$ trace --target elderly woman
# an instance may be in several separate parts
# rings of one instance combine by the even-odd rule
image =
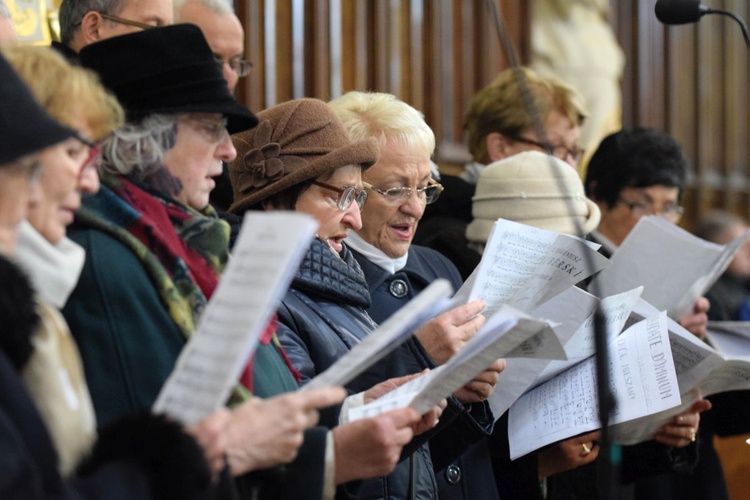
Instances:
[[[576,172],[560,159],[535,151],[521,153],[491,164],[480,174],[473,203],[474,219],[467,229],[467,237],[480,252],[489,236],[492,225],[499,217],[536,227],[573,235],[588,234],[596,228],[602,216],[597,204],[585,196],[582,183]],[[600,449],[596,445],[597,431],[561,441],[511,464],[504,456],[493,455],[495,475],[500,491],[520,492],[518,479],[525,476],[546,478],[548,498],[598,498],[595,460]],[[690,436],[695,434],[700,419],[699,414],[709,404],[703,400],[696,403],[690,410],[675,418],[674,422],[664,426],[651,442],[623,448],[622,474],[628,483],[643,475],[669,472],[672,468],[685,467],[694,450],[694,446],[683,452],[678,450],[691,444]],[[493,452],[502,447],[506,438],[495,433],[492,438]],[[538,490],[509,498],[531,498],[542,495]]]
[[[200,447],[175,424],[160,418],[146,416],[123,423],[104,432],[91,455],[74,480],[64,481],[60,473],[70,473],[70,454],[63,453],[60,472],[58,465],[59,435],[54,428],[50,431],[49,406],[40,406],[39,390],[60,404],[61,382],[67,382],[67,413],[73,414],[76,406],[87,406],[86,391],[75,391],[61,366],[47,372],[49,379],[36,381],[40,384],[29,388],[29,372],[39,366],[40,350],[46,355],[55,351],[56,345],[39,346],[36,340],[46,332],[49,309],[34,310],[35,299],[28,279],[4,257],[0,257],[0,280],[3,284],[0,296],[0,307],[4,323],[3,333],[0,337],[0,422],[0,447],[3,451],[0,498],[108,498],[112,499],[155,498],[209,498],[210,475]],[[13,253],[12,236],[30,206],[32,210],[45,205],[49,170],[58,168],[74,167],[73,184],[80,171],[82,160],[74,161],[80,147],[72,129],[65,128],[53,121],[39,107],[4,59],[0,56],[0,98],[5,104],[0,116],[0,133],[5,139],[0,150],[0,222],[4,252]],[[177,475],[164,475],[166,469],[154,468],[148,457],[155,461],[171,462]],[[77,362],[75,346],[69,345],[63,350],[66,360]],[[165,488],[168,481],[179,482],[180,488]],[[73,431],[73,440],[83,435],[70,426],[65,431]],[[30,197],[30,181],[37,185]],[[27,389],[31,389],[36,401],[32,401]],[[40,325],[38,313],[46,322]],[[37,183],[41,167],[42,181]],[[159,443],[149,448],[146,443]]]
[[[234,137],[240,156],[229,166],[235,193],[235,200],[230,211],[238,214],[249,208],[261,207],[266,210],[296,210],[313,215],[319,221],[319,230],[279,310],[281,343],[305,381],[323,371],[378,326],[366,312],[371,302],[366,279],[344,242],[350,230],[361,230],[360,208],[368,197],[361,180],[362,171],[377,160],[377,144],[372,138],[351,143],[341,122],[329,107],[317,100],[303,99],[279,105],[260,114],[261,123],[257,129]],[[386,493],[391,498],[433,498],[436,492],[428,449],[421,448],[399,466],[386,482],[368,482],[358,493],[361,498],[376,498]],[[349,389],[359,391],[392,377],[415,373],[434,366],[427,353],[414,339],[409,341],[350,384]],[[465,424],[467,429],[460,439],[470,442],[486,435],[486,430],[460,402],[451,397],[448,408],[440,422],[441,426]],[[481,324],[481,319],[464,326],[464,335],[471,336]],[[455,327],[443,323],[429,327],[444,330]],[[494,387],[495,379],[486,384],[485,395]],[[481,419],[491,418],[480,404]],[[482,396],[475,393],[471,397],[481,400]]]
[[[445,278],[457,290],[462,283],[459,273],[453,264],[435,250],[410,244],[427,204],[437,201],[443,187],[431,179],[430,157],[436,148],[434,134],[418,111],[389,94],[379,93],[350,92],[328,103],[344,123],[352,140],[363,140],[372,136],[379,142],[381,154],[374,166],[363,173],[363,182],[369,193],[367,205],[362,211],[362,228],[349,234],[347,245],[362,269],[370,291],[372,302],[367,312],[377,322],[383,322],[437,278]],[[464,454],[463,458],[444,466],[440,464],[436,475],[441,499],[460,498],[497,498],[486,442],[482,440]],[[435,363],[441,364],[454,354],[470,336],[448,337],[437,331],[424,329],[417,332],[417,339]],[[468,318],[470,324],[483,307],[481,300],[471,304],[457,308],[441,316],[440,320],[461,327]],[[455,450],[442,450],[440,440],[432,440],[430,445],[434,463],[447,451],[449,456],[456,456]],[[491,418],[486,427],[489,433],[493,427]],[[496,375],[490,371],[486,375],[491,381]]]
[[[256,124],[255,117],[231,97],[206,41],[195,26],[179,25],[110,39],[81,50],[82,63],[96,70],[121,101],[127,113],[127,124],[103,142],[102,188],[96,196],[86,200],[70,235],[88,251],[81,279],[63,311],[81,348],[97,414],[103,420],[150,407],[215,287],[228,254],[229,226],[215,217],[207,199],[223,161],[232,160],[236,153],[226,129],[237,133]],[[316,409],[342,400],[340,388],[310,394],[291,394],[263,401],[254,397],[235,410],[222,439],[234,474],[286,464],[285,473],[298,480],[284,481],[285,474],[242,476],[242,486],[248,497],[318,497],[336,478],[357,479],[370,472],[357,467],[350,458],[368,444],[372,452],[363,463],[389,470],[412,431],[406,426],[417,417],[408,413],[344,425],[334,441],[321,426],[301,433],[317,421]],[[266,397],[297,389],[297,382],[270,333],[256,353],[252,389]],[[247,390],[237,390],[238,398],[247,398]],[[326,453],[337,459],[326,461]]]

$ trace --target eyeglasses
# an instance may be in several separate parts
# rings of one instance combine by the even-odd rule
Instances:
[[[619,197],[618,201],[629,208],[634,216],[639,217],[650,215],[657,215],[665,218],[675,223],[679,221],[684,212],[684,207],[674,204],[668,204],[661,211],[657,212],[656,208],[653,203],[643,202],[629,202]]]
[[[113,15],[103,13],[99,13],[103,19],[120,24],[136,27],[145,30],[156,28],[158,26],[139,22],[123,18]]]
[[[96,143],[85,138],[78,133],[75,134],[76,139],[88,147],[89,149],[87,157],[83,164],[79,173],[79,177],[83,175],[85,171],[89,169],[98,170],[102,160],[102,154],[101,147]]]
[[[569,148],[563,145],[553,145],[549,143],[545,143],[519,136],[506,136],[510,139],[514,141],[535,146],[542,149],[551,155],[559,159],[565,160],[569,154],[574,160],[576,162],[580,161],[581,157],[583,156],[584,150],[576,145]]]
[[[188,115],[184,115],[179,118],[191,125],[200,132],[214,144],[217,144],[223,141],[229,135],[227,129],[227,122],[226,118],[215,120]]]
[[[227,64],[232,71],[239,77],[244,77],[248,75],[253,66],[253,63],[239,57],[235,57],[228,60],[224,60],[219,56],[215,54],[214,57],[217,62],[221,64]]]
[[[359,208],[362,209],[368,197],[366,190],[357,191],[354,186],[349,186],[339,187],[330,185],[319,181],[315,181],[311,184],[333,191],[337,192],[341,195],[337,201],[338,209],[345,212],[355,200]]]
[[[386,201],[393,204],[404,204],[409,200],[415,191],[419,200],[423,200],[426,204],[430,204],[436,201],[444,189],[442,185],[430,178],[427,186],[415,189],[408,187],[397,187],[383,190],[363,181],[364,187],[374,191],[385,197]]]

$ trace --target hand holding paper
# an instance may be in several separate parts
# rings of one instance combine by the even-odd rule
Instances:
[[[426,412],[439,401],[456,391],[501,357],[517,355],[522,356],[531,355],[553,357],[563,357],[564,352],[552,330],[546,323],[537,321],[506,305],[489,320],[475,337],[456,355],[445,364],[401,386],[370,404],[352,409],[349,416],[351,420],[375,415],[394,408],[409,406],[421,413]]]
[[[185,424],[194,424],[223,406],[247,361],[258,345],[258,340],[276,309],[317,227],[317,223],[312,217],[298,213],[284,212],[263,213],[257,212],[246,215],[232,256],[218,286],[201,317],[194,334],[182,351],[175,368],[162,389],[152,409],[156,413],[165,413]]]

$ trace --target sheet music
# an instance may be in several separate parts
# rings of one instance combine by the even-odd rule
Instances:
[[[460,297],[468,297],[467,301],[482,298],[487,304],[484,314],[491,317],[504,303],[524,312],[528,312],[574,284],[583,280],[608,265],[608,260],[595,251],[596,245],[577,237],[532,227],[503,219],[499,219],[494,226],[486,246],[479,266],[457,294]]]
[[[643,297],[659,309],[667,310],[670,317],[679,318],[692,311],[695,300],[704,294],[725,270],[741,245],[750,234],[747,230],[729,244],[723,246],[700,239],[662,217],[648,216],[641,218],[612,257],[612,265],[597,275],[588,289],[602,297],[640,286],[644,286]]]
[[[409,406],[424,414],[440,401],[466,384],[498,358],[516,356],[531,356],[552,358],[564,356],[564,351],[553,331],[547,324],[536,320],[508,306],[504,307],[491,317],[474,337],[455,355],[446,364],[403,385],[369,404],[351,410],[349,415],[350,421],[378,414],[391,409]]]
[[[257,347],[260,336],[267,326],[301,261],[317,228],[317,222],[310,216],[292,212],[247,212],[233,254],[213,295],[199,321],[194,334],[183,349],[175,368],[164,385],[152,409],[153,413],[165,413],[185,424],[193,424],[222,407],[250,356]]]
[[[335,386],[344,386],[354,378],[372,366],[399,346],[424,322],[440,314],[448,303],[450,295],[453,291],[450,283],[444,279],[439,279],[432,283],[408,303],[408,307],[403,307],[386,320],[383,324],[327,369],[298,390],[304,391]]]
[[[613,424],[655,413],[679,405],[681,400],[669,343],[666,313],[662,313],[633,325],[609,345],[611,358],[610,384],[615,395],[616,405],[611,420]],[[509,415],[509,435],[511,458],[515,459],[548,444],[599,428],[595,358],[591,357],[526,393],[511,407]]]
[[[564,347],[568,359],[564,361],[537,359],[506,359],[507,364],[502,376],[502,380],[488,400],[495,417],[500,418],[520,396],[530,388],[546,380],[588,357],[594,353],[594,341],[593,318],[599,299],[577,287],[571,287],[532,312],[531,316],[554,324],[553,328]],[[613,339],[622,329],[641,291],[641,287],[621,294],[606,298],[601,301],[602,313],[605,319],[609,339]]]

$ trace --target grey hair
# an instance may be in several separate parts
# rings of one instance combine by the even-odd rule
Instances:
[[[176,24],[179,21],[179,15],[183,6],[190,4],[198,4],[203,6],[215,13],[221,15],[230,15],[235,13],[233,3],[229,0],[173,0],[173,10]]]
[[[4,0],[0,0],[0,17],[4,18],[11,19],[11,15],[9,9],[6,4]]]
[[[176,141],[178,115],[172,114],[152,114],[137,122],[130,122],[116,131],[102,142],[102,170],[110,173],[129,176],[134,176],[140,180],[148,178],[163,168],[163,159],[168,150],[174,146]]]
[[[60,38],[62,43],[67,45],[71,42],[74,35],[80,28],[81,23],[85,15],[89,12],[93,11],[105,14],[111,14],[115,15],[122,11],[123,3],[128,0],[63,0],[59,10]]]

